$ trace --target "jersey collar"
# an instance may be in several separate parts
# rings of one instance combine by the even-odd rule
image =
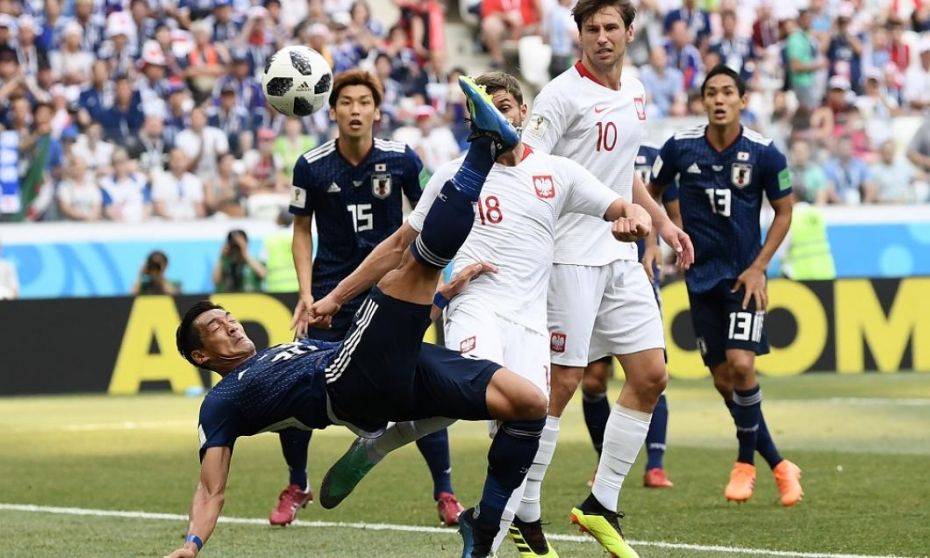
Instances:
[[[371,146],[367,152],[359,162],[358,164],[354,164],[349,161],[342,153],[340,149],[339,139],[337,138],[335,141],[335,148],[336,152],[343,161],[352,168],[356,168],[360,167],[367,162],[371,155],[374,150],[375,144],[373,136]]]
[[[524,149],[520,163],[521,162],[525,160],[533,153],[533,149],[528,145],[524,144]]]
[[[739,133],[731,143],[722,149],[718,150],[713,144],[711,144],[707,136],[707,132],[709,129],[709,125],[705,130],[704,137],[705,141],[712,151],[718,154],[723,153],[727,151],[736,145],[743,136],[744,129],[741,123]]]
[[[591,73],[584,65],[581,60],[578,60],[574,66],[576,70],[581,77],[589,79],[595,83],[599,85],[607,88],[612,89]],[[621,88],[622,82],[618,86],[617,91]]]

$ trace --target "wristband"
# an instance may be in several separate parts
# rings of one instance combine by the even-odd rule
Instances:
[[[437,291],[434,296],[433,300],[433,304],[441,310],[445,309],[449,302],[449,301],[446,297],[442,295],[442,293]]]
[[[185,543],[193,543],[197,548],[198,552],[201,550],[204,544],[201,538],[195,534],[191,533],[185,537]]]

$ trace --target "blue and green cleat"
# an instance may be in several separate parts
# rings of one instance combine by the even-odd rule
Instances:
[[[320,488],[319,501],[322,507],[331,509],[339,505],[345,498],[349,496],[358,484],[374,467],[378,463],[369,458],[364,438],[358,437],[343,456],[332,465],[325,475]]]
[[[471,123],[472,138],[479,136],[488,136],[494,140],[496,149],[498,155],[511,149],[519,143],[520,139],[518,132],[514,127],[494,105],[492,98],[486,91],[485,87],[474,82],[469,76],[459,76],[459,84],[466,97],[466,103]]]

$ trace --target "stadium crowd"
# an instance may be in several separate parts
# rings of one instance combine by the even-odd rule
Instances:
[[[287,119],[265,106],[259,79],[266,59],[284,44],[305,43],[322,53],[336,72],[359,66],[369,68],[382,79],[386,91],[378,133],[415,147],[429,171],[459,154],[466,136],[464,102],[458,87],[449,87],[464,70],[448,63],[444,19],[454,7],[437,0],[394,0],[400,16],[396,22],[377,21],[365,0],[2,0],[0,10],[0,221],[193,219],[211,216],[274,216],[286,195],[294,159],[333,135],[326,110],[301,120]],[[774,138],[790,157],[794,186],[801,199],[816,203],[845,204],[927,202],[930,194],[930,75],[930,2],[923,0],[789,0],[785,2],[717,0],[640,0],[628,61],[647,89],[649,118],[661,120],[694,117],[703,110],[695,88],[706,70],[721,61],[738,70],[751,85],[747,124]],[[552,76],[576,61],[577,32],[570,15],[574,0],[460,0],[477,17],[474,48],[488,51],[491,66],[520,66],[507,58],[508,47],[528,36],[543,36]]]

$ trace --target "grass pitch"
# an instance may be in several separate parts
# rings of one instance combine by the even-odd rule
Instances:
[[[676,487],[663,492],[641,488],[642,455],[625,486],[620,508],[628,513],[623,527],[643,558],[860,555],[917,557],[930,555],[930,373],[889,375],[817,375],[763,379],[766,418],[782,453],[803,467],[806,498],[796,509],[780,508],[774,483],[761,459],[755,497],[745,505],[727,504],[721,494],[736,452],[732,422],[708,381],[673,381],[668,393],[671,416],[666,466]],[[165,395],[57,397],[0,399],[0,503],[185,515],[199,472],[195,426],[200,399]],[[298,515],[304,524],[280,530],[263,523],[287,477],[276,435],[263,435],[238,441],[223,516],[256,520],[221,524],[203,551],[202,556],[458,557],[460,541],[452,530],[437,530],[428,471],[413,446],[386,458],[341,507],[328,512],[313,504]],[[138,515],[102,516],[97,512],[24,511],[0,505],[0,531],[6,556],[162,556],[179,545],[187,527],[183,518]],[[569,508],[583,499],[595,460],[576,400],[563,420],[559,447],[543,490],[544,516],[551,534],[574,535],[567,519]],[[454,481],[459,498],[467,505],[479,498],[488,443],[484,424],[459,423],[452,430]],[[347,431],[334,427],[315,434],[311,447],[310,480],[316,487],[327,467],[345,450],[352,438]],[[596,545],[575,538],[553,542],[564,558],[606,556]],[[396,525],[385,529],[333,526],[336,522]],[[504,543],[502,557],[518,556],[510,543]],[[424,529],[401,531],[397,525]]]

